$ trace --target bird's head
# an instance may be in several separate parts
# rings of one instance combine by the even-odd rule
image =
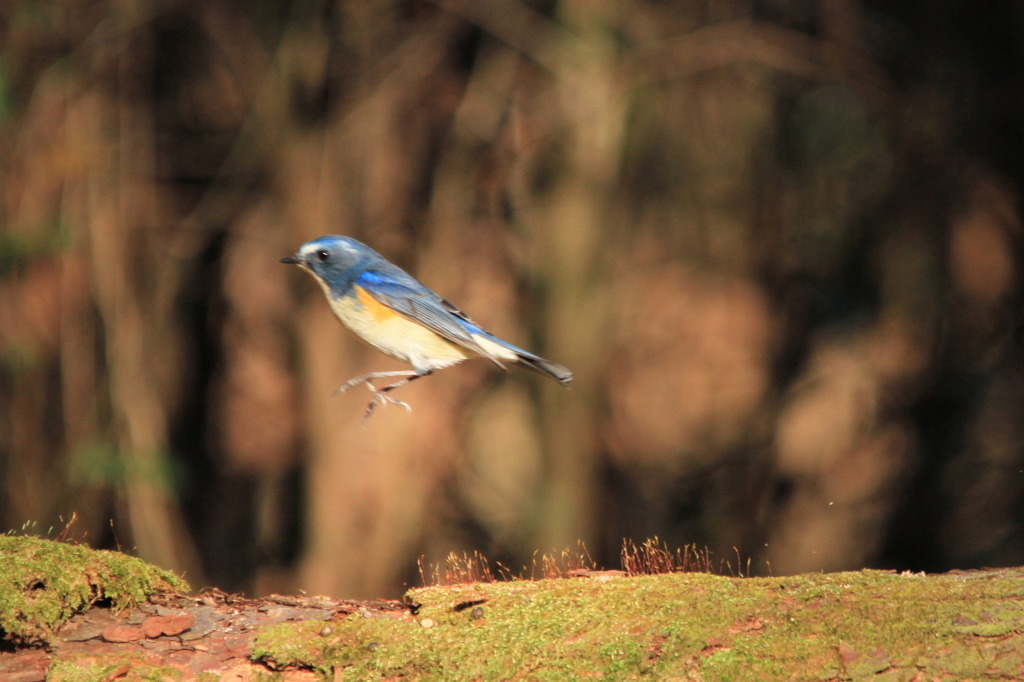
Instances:
[[[353,269],[375,257],[380,257],[372,249],[352,238],[335,235],[327,235],[308,242],[300,247],[296,254],[282,259],[282,263],[295,264],[305,269],[328,286],[340,286],[352,276]]]

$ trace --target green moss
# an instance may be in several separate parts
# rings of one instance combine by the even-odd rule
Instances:
[[[111,657],[106,657],[102,660],[83,655],[62,658],[54,662],[50,667],[47,674],[47,682],[104,682],[111,679],[129,679],[139,682],[168,682],[183,679],[182,673],[172,667],[148,664],[140,655],[119,657],[116,661],[111,661]]]
[[[144,601],[153,594],[188,589],[187,583],[176,576],[136,558],[112,551],[93,550],[85,546],[62,543],[31,537],[0,536],[0,627],[6,635],[29,641],[42,641],[77,612],[102,600],[118,611]]]
[[[741,579],[698,574],[674,574],[603,580],[570,579],[484,584],[417,589],[408,596],[421,605],[415,620],[355,615],[340,621],[279,624],[259,631],[253,657],[276,667],[306,667],[329,679],[336,669],[352,679],[439,678],[456,680],[535,679],[634,679],[645,677],[721,680],[797,679],[859,679],[882,674],[888,679],[908,679],[920,670],[951,671],[964,678],[1013,677],[1024,671],[1021,632],[1024,628],[1024,576],[1018,571],[922,577],[868,571],[765,579]],[[481,601],[482,614],[455,605]]]
[[[53,662],[48,671],[47,676],[48,682],[100,682],[108,679],[123,666],[122,662],[87,660],[80,657],[61,658]]]
[[[81,655],[61,658],[52,663],[47,673],[47,682],[103,682],[113,679],[128,679],[139,682],[170,682],[183,679],[183,673],[170,666],[155,665],[146,661],[142,655],[126,655],[118,657],[107,656],[100,660],[87,655]]]
[[[246,671],[249,677],[241,679],[247,679],[251,682],[279,682],[285,678],[281,673],[265,671],[256,669]],[[219,672],[208,671],[199,673],[196,677],[197,682],[221,682],[225,677]]]

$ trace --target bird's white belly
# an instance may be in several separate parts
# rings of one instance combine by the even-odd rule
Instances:
[[[341,322],[361,339],[389,356],[407,362],[418,370],[432,370],[444,368],[476,355],[471,351],[449,341],[427,328],[410,320],[375,301],[369,300],[366,304],[357,296],[334,298],[325,285],[328,301],[332,310]]]

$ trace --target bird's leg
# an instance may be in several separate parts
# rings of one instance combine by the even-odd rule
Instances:
[[[363,423],[370,417],[378,405],[387,404],[393,404],[405,407],[410,414],[412,410],[411,406],[404,402],[391,397],[386,393],[405,385],[414,380],[432,373],[429,369],[424,371],[408,372],[403,378],[396,382],[380,389],[378,389],[367,380],[367,384],[374,394],[374,398],[368,405],[363,417]],[[403,373],[378,373],[381,374],[388,374],[392,376],[399,376]]]
[[[410,370],[402,371],[374,372],[358,376],[351,379],[341,386],[335,391],[335,395],[343,393],[349,389],[364,383],[369,383],[375,379],[389,377],[409,377],[416,376],[420,373]],[[377,391],[371,384],[372,390]]]
[[[416,379],[430,375],[433,370],[424,370],[412,373],[400,380],[381,389],[380,392],[388,392],[407,384]]]
[[[370,373],[353,378],[337,389],[336,394],[344,392],[350,388],[365,383],[374,396],[367,407],[362,420],[364,422],[370,417],[379,405],[392,404],[404,407],[411,413],[411,406],[404,402],[391,397],[386,393],[406,384],[413,380],[431,374],[430,370],[424,371],[399,371]],[[386,377],[404,377],[398,381],[383,388],[379,389],[372,383],[373,379]]]

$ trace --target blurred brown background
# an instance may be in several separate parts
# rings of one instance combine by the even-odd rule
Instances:
[[[1024,1],[897,3],[864,0],[588,1],[457,0],[413,1],[8,0],[0,11],[0,519],[7,528],[129,549],[202,585],[254,593],[306,591],[344,597],[392,596],[416,581],[416,560],[439,561],[448,551],[479,550],[513,568],[583,539],[598,563],[614,567],[623,537],[708,545],[716,557],[749,556],[754,572],[780,574],[874,566],[927,571],[1024,563],[1024,357],[1021,331],[1020,190],[1024,170]],[[401,391],[414,410],[388,409],[359,425],[368,392],[332,397],[333,389],[357,373],[399,366],[358,343],[333,319],[314,281],[277,260],[325,232],[360,237],[468,311],[491,331],[572,368],[577,378],[569,391],[526,371],[503,374],[482,360],[451,369]]]

